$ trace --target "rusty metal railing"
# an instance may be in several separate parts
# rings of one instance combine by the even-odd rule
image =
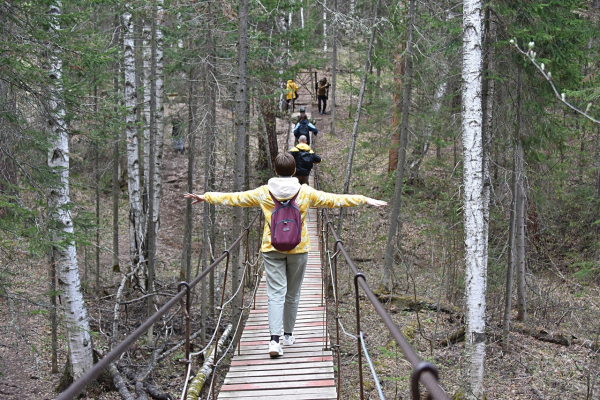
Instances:
[[[341,239],[337,235],[326,209],[321,209],[319,217],[320,226],[319,231],[321,235],[320,243],[322,262],[324,269],[324,274],[323,278],[328,292],[328,283],[331,278],[335,308],[336,332],[335,344],[330,346],[335,350],[338,370],[337,393],[339,400],[341,390],[342,364],[340,350],[340,327],[347,336],[353,337],[357,341],[360,390],[360,400],[364,399],[362,354],[364,350],[369,364],[374,375],[380,396],[383,400],[383,395],[373,367],[366,352],[361,325],[359,287],[366,296],[395,340],[402,352],[413,368],[411,379],[411,385],[412,399],[417,400],[421,399],[419,381],[423,384],[427,390],[429,399],[444,400],[450,400],[448,394],[439,386],[437,368],[432,364],[421,360],[369,286],[364,275],[358,269],[348,254]],[[337,261],[340,255],[344,258],[354,277],[356,320],[356,335],[349,334],[341,323],[339,311],[338,276]],[[314,171],[315,187],[319,188],[318,174]],[[330,234],[333,238],[333,249],[330,248]]]
[[[242,233],[218,258],[191,282],[181,282],[178,286],[179,292],[175,295],[155,313],[107,354],[87,372],[58,396],[56,400],[70,400],[76,398],[85,387],[92,382],[118,358],[155,323],[180,301],[182,305],[182,310],[186,323],[186,360],[190,359],[190,311],[191,303],[190,298],[191,290],[214,269],[225,260],[225,268],[221,291],[221,301],[220,305],[221,311],[213,339],[217,336],[214,344],[218,343],[218,338],[227,280],[227,273],[229,268],[230,254],[245,240],[245,254],[244,265],[249,266],[249,257],[256,253],[248,251],[250,230],[263,212],[259,211]],[[245,271],[241,281],[241,287],[245,287]],[[242,310],[244,309],[243,288],[242,290]],[[213,364],[213,379],[216,367],[218,363]],[[260,246],[260,239],[252,244]],[[254,275],[258,276],[258,266]],[[261,231],[257,237],[262,237]],[[183,305],[184,297],[186,297],[186,301]],[[185,369],[189,369],[189,362]]]

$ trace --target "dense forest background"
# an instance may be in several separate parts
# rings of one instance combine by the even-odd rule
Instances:
[[[380,0],[144,1],[95,0],[31,1],[11,0],[0,3],[0,290],[3,339],[0,343],[0,392],[11,398],[52,397],[120,341],[177,290],[178,281],[192,279],[237,238],[252,212],[186,204],[183,192],[230,191],[255,187],[273,176],[272,163],[277,152],[286,151],[288,129],[295,120],[284,110],[285,82],[292,77],[301,85],[299,103],[306,104],[319,131],[313,147],[324,159],[318,170],[323,190],[364,194],[391,202],[387,210],[352,209],[330,213],[351,255],[420,356],[439,365],[442,386],[457,398],[471,396],[464,342],[467,319],[464,205],[463,133],[464,9],[468,1],[411,2]],[[488,398],[599,398],[600,302],[600,222],[599,1],[491,1],[481,5],[481,126],[483,184],[490,195],[484,224],[487,242],[483,274],[485,297],[485,372],[482,385]],[[113,375],[87,390],[92,398],[119,398],[112,381],[121,371],[124,386],[135,392],[135,378],[152,365],[144,380],[164,392],[179,395],[184,379],[180,349],[156,363],[152,356],[182,340],[183,322],[175,316],[155,328],[156,342],[149,340],[128,351]],[[408,397],[410,369],[380,321],[373,315],[366,340],[387,398]],[[210,337],[215,328],[214,310],[223,271],[218,269],[205,287],[194,294],[195,329]],[[330,79],[329,114],[317,116],[314,75]],[[356,397],[356,371],[346,367],[344,399]],[[347,338],[340,350],[347,366],[355,365],[355,342]],[[342,298],[353,303],[352,276],[343,274]],[[172,132],[181,134],[186,154],[174,152]],[[233,270],[234,287],[243,277]],[[343,309],[351,326],[352,309]],[[366,391],[377,397],[372,381]]]

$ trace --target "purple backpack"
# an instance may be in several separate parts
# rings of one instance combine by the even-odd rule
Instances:
[[[269,192],[275,205],[271,215],[271,221],[270,225],[271,231],[271,243],[274,248],[280,251],[288,251],[293,249],[301,242],[302,230],[302,222],[300,210],[295,201],[299,193],[299,191],[291,199],[281,202],[276,199],[270,191]]]

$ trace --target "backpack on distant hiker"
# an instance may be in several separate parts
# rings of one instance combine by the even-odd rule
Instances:
[[[300,171],[306,171],[310,173],[311,170],[314,164],[313,157],[313,155],[309,152],[311,151],[300,151],[297,159],[297,170]]]
[[[308,140],[309,137],[309,134],[310,132],[308,123],[305,124],[301,123],[300,124],[298,128],[298,137],[302,135],[306,136]]]
[[[271,215],[271,221],[270,225],[271,235],[271,244],[276,250],[283,251],[288,251],[293,249],[301,242],[302,230],[302,220],[300,210],[295,201],[300,191],[290,199],[285,201],[278,201],[269,190],[271,197],[275,205]]]

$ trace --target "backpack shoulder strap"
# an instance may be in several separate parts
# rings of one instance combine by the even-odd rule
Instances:
[[[301,187],[296,194],[289,200],[291,201],[295,201],[298,196],[301,189]]]
[[[281,205],[281,202],[276,199],[274,195],[273,195],[270,191],[269,189],[269,193],[272,199],[276,206],[279,205]]]

